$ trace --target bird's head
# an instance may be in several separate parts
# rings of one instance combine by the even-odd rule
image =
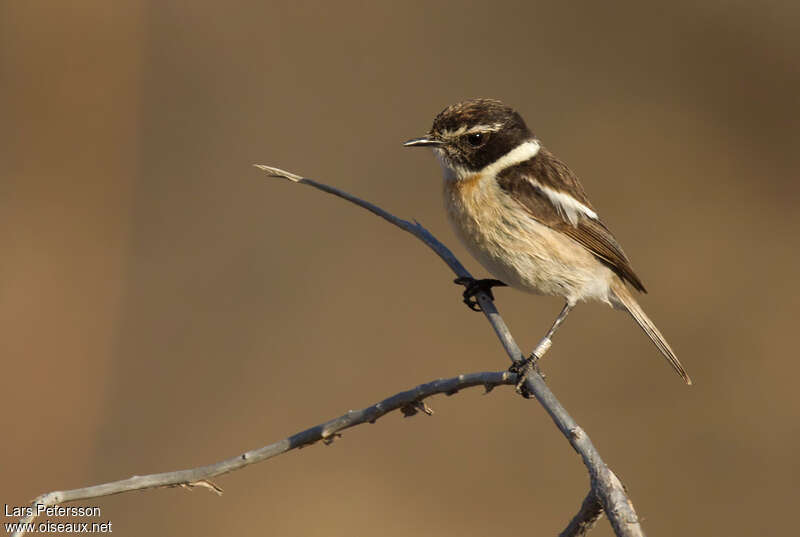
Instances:
[[[492,99],[472,99],[449,106],[437,115],[429,132],[424,136],[407,141],[403,144],[408,147],[432,147],[439,158],[446,172],[450,172],[455,178],[460,179],[484,169],[510,152],[521,144],[534,139],[533,135],[526,125],[520,114],[500,101]]]

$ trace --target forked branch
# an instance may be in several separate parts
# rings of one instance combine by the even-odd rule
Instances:
[[[592,489],[602,505],[618,537],[635,537],[644,535],[633,506],[618,478],[606,465],[586,433],[578,425],[561,404],[546,384],[543,378],[535,368],[529,368],[524,381],[524,388],[527,393],[534,395],[575,450],[581,457],[589,473]],[[419,223],[403,220],[372,204],[334,187],[271,166],[255,165],[272,176],[287,179],[295,183],[305,184],[347,200],[368,210],[420,239],[442,259],[458,277],[471,278],[470,274],[449,249]],[[481,308],[513,363],[519,365],[523,364],[525,358],[487,292],[479,292],[475,296]],[[549,342],[544,341],[538,346],[546,350]]]
[[[603,507],[593,489],[590,489],[579,510],[559,537],[582,537],[589,532],[603,515]]]
[[[470,374],[444,380],[437,380],[397,394],[362,410],[353,411],[274,443],[210,465],[184,470],[133,477],[123,480],[83,488],[46,493],[33,500],[33,504],[46,506],[152,488],[177,486],[206,488],[218,493],[222,492],[210,479],[318,441],[331,442],[342,430],[367,422],[371,423],[387,413],[399,409],[410,416],[418,411],[429,412],[424,399],[438,393],[452,394],[464,388],[483,384],[487,391],[498,385],[517,385],[518,375],[508,372]],[[561,537],[584,535],[605,511],[618,537],[644,536],[636,514],[620,481],[604,463],[588,436],[569,415],[547,386],[535,367],[530,369],[524,380],[525,391],[535,396],[582,459],[589,472],[591,488],[580,510],[562,533]],[[449,249],[417,222],[403,220],[372,204],[333,187],[273,167],[256,165],[271,175],[311,186],[347,200],[368,210],[422,240],[445,262],[458,277],[471,278],[470,274]],[[524,357],[487,293],[479,292],[475,297],[514,365],[524,363]],[[546,350],[549,342],[542,341],[537,348],[539,357]],[[32,523],[36,514],[21,519],[22,524]],[[22,525],[13,535],[20,536],[27,532]]]

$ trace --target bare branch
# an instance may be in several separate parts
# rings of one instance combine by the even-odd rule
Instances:
[[[464,388],[483,384],[487,392],[498,385],[517,384],[517,375],[507,372],[479,373],[428,383],[398,394],[359,411],[351,411],[344,415],[296,434],[278,442],[211,465],[172,472],[133,477],[123,480],[84,488],[51,492],[40,496],[33,501],[33,505],[50,505],[158,487],[203,487],[219,494],[223,491],[209,479],[250,465],[321,440],[326,443],[332,442],[342,430],[367,422],[373,422],[390,411],[401,409],[407,417],[421,411],[428,414],[433,413],[422,400],[437,393],[453,394]],[[584,431],[576,424],[546,385],[542,376],[532,367],[524,380],[525,390],[536,397],[582,459],[589,471],[592,487],[579,512],[562,535],[583,535],[597,521],[597,501],[601,504],[618,536],[643,536],[635,511],[619,479],[608,469]],[[372,204],[333,187],[270,166],[256,166],[274,176],[309,185],[347,200],[370,211],[422,240],[460,277],[472,277],[466,269],[450,251],[419,223],[403,220]],[[488,294],[480,291],[475,297],[513,363],[522,364],[524,357]],[[543,341],[536,347],[543,354],[550,345]],[[21,519],[22,524],[31,523],[36,514]],[[20,527],[13,535],[21,536],[26,532]]]
[[[559,537],[582,537],[588,533],[599,519],[603,516],[603,507],[593,489],[590,489],[578,512],[573,518],[568,525],[559,535]]]
[[[605,464],[588,436],[578,425],[561,404],[546,384],[543,378],[535,368],[530,368],[524,382],[524,388],[540,402],[559,429],[582,459],[589,472],[592,486],[618,537],[638,537],[644,534],[634,509],[621,483]],[[284,178],[296,183],[305,184],[347,200],[372,212],[417,237],[432,249],[451,269],[459,277],[472,277],[448,248],[417,222],[412,223],[401,219],[372,204],[334,187],[270,166],[255,165],[260,169],[275,177]],[[524,359],[523,355],[488,294],[480,291],[475,297],[513,363],[521,364]],[[548,346],[542,342],[539,347]]]
[[[515,385],[518,379],[516,374],[505,371],[466,374],[451,378],[436,380],[394,395],[361,410],[349,411],[343,415],[295,434],[277,442],[210,465],[183,470],[131,477],[127,479],[76,489],[52,492],[39,496],[32,502],[34,514],[20,520],[21,525],[31,523],[36,517],[36,505],[49,506],[69,502],[118,494],[132,491],[163,487],[203,487],[220,495],[223,491],[208,479],[261,462],[291,450],[309,445],[321,440],[329,444],[344,430],[365,423],[373,423],[387,413],[400,409],[407,416],[415,414],[418,410],[428,414],[433,413],[422,400],[437,394],[453,395],[462,389],[481,385],[488,391],[499,385]],[[12,535],[18,537],[26,533],[21,528]]]
[[[410,222],[397,217],[377,206],[332,186],[309,179],[278,168],[258,164],[254,166],[266,172],[271,176],[287,179],[293,182],[308,185],[346,200],[368,210],[420,239],[438,255],[451,269],[457,276],[471,278],[472,276],[450,250],[418,222]],[[511,335],[510,331],[494,306],[488,294],[480,291],[475,297],[481,305],[483,311],[488,318],[508,354],[515,363],[521,363],[524,357]]]

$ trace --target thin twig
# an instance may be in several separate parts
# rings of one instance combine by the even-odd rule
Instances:
[[[523,384],[527,393],[534,395],[550,416],[556,425],[582,459],[589,472],[592,487],[601,503],[618,537],[642,537],[644,534],[632,504],[621,483],[605,464],[588,436],[578,425],[561,404],[546,384],[543,378],[535,368],[530,368]],[[262,165],[254,165],[272,176],[311,186],[347,200],[370,211],[422,240],[427,245],[449,266],[458,277],[472,277],[448,248],[416,221],[412,223],[399,218],[372,204],[334,187],[273,167]],[[523,355],[488,294],[480,291],[475,297],[513,363],[520,364],[524,359]]]
[[[573,518],[568,525],[559,535],[559,537],[582,537],[588,533],[599,519],[603,516],[603,507],[593,489],[590,489],[578,512]]]
[[[33,500],[33,514],[20,520],[20,525],[31,524],[36,517],[37,505],[50,506],[80,500],[95,498],[139,490],[163,487],[204,487],[221,495],[222,490],[208,479],[213,478],[271,458],[291,450],[309,445],[319,441],[330,443],[344,430],[365,423],[372,423],[389,412],[400,409],[405,416],[411,416],[419,410],[430,414],[430,410],[422,401],[426,398],[442,393],[452,395],[465,388],[483,386],[487,392],[499,385],[515,385],[518,379],[515,373],[504,371],[466,374],[451,378],[436,380],[396,394],[361,410],[349,411],[343,415],[295,434],[277,442],[210,465],[183,470],[131,477],[127,479],[87,487],[44,494]],[[21,527],[12,535],[18,537],[24,535],[27,531]]]
[[[473,277],[452,252],[417,221],[411,222],[398,217],[373,204],[332,186],[303,177],[284,170],[264,165],[254,165],[272,176],[284,178],[296,183],[305,184],[344,199],[373,213],[418,238],[436,253],[450,268],[459,277]],[[511,335],[510,331],[494,306],[488,294],[482,291],[475,295],[506,351],[515,363],[521,363],[525,358]]]

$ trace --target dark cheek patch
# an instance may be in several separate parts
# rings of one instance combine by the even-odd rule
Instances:
[[[515,130],[507,131],[491,133],[488,140],[484,145],[478,148],[466,148],[470,155],[471,165],[474,169],[479,170],[494,162],[528,139],[528,135]]]

